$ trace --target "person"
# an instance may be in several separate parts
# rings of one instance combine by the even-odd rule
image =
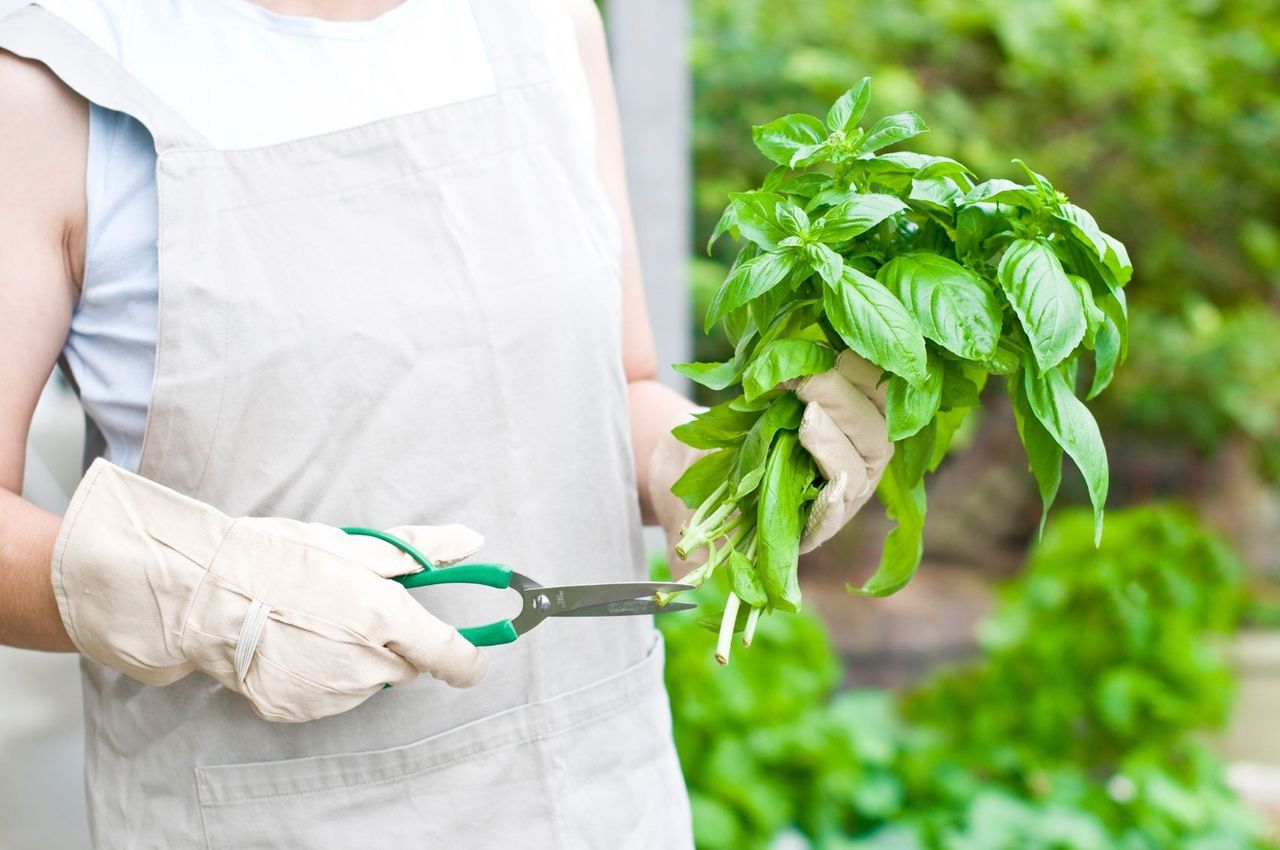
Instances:
[[[687,514],[669,487],[696,454],[668,433],[695,405],[659,383],[625,184],[622,147],[600,16],[586,0],[42,0],[0,20],[0,469],[0,641],[11,646],[82,653],[90,827],[96,847],[234,848],[691,846],[690,821],[662,678],[662,649],[650,617],[563,619],[486,653],[463,640],[453,626],[493,619],[484,593],[409,592],[388,578],[417,568],[390,545],[342,533],[345,524],[394,530],[443,566],[484,553],[548,584],[645,579],[640,523],[658,519],[673,536]],[[806,549],[831,536],[870,495],[890,451],[874,376],[850,357],[796,390],[808,402],[801,434],[826,480],[807,533]],[[76,387],[90,424],[86,472],[63,518],[21,500],[25,442],[36,398],[57,363]]]

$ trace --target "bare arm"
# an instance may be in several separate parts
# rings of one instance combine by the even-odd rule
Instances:
[[[21,499],[26,443],[34,407],[64,342],[77,295],[84,254],[84,189],[87,142],[87,105],[43,67],[0,51],[0,387],[4,387],[0,403],[0,644],[52,651],[75,651],[60,618],[50,582],[50,562],[61,518]]]
[[[652,331],[645,301],[644,286],[626,182],[622,137],[604,30],[598,10],[592,0],[567,0],[575,20],[579,49],[591,92],[595,121],[598,165],[603,183],[616,212],[623,243],[622,265],[624,292],[624,366],[628,384],[633,449],[642,512],[647,522],[654,519],[648,496],[647,478],[650,459],[659,440],[677,417],[694,407],[694,403],[656,381],[657,363]]]

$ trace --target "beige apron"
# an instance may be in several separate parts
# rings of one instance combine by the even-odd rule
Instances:
[[[644,578],[621,349],[619,237],[586,140],[577,136],[566,95],[553,83],[529,0],[474,0],[473,8],[499,88],[492,95],[301,141],[248,150],[216,150],[86,38],[45,11],[29,6],[0,22],[0,47],[42,61],[85,98],[139,118],[152,131],[158,149],[160,303],[158,363],[141,467],[144,475],[235,515],[274,515],[344,525],[462,522],[487,535],[484,559],[506,562],[547,584]],[[478,687],[460,692],[426,679],[381,693],[348,714],[292,727],[261,721],[243,699],[198,673],[166,688],[149,687],[94,663],[85,663],[88,789],[92,831],[98,848],[488,848],[675,848],[691,846],[688,805],[672,742],[660,647],[650,618],[551,620],[510,646],[493,648],[491,672]],[[458,626],[486,622],[515,602],[490,590],[418,590],[427,608]]]

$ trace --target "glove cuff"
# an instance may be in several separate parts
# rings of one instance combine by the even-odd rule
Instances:
[[[51,566],[51,578],[62,621],[73,642],[84,655],[149,684],[169,684],[194,669],[180,650],[185,618],[214,557],[233,521],[212,507],[99,459],[91,466],[74,495],[60,529]]]

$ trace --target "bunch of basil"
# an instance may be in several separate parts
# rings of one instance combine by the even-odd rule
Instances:
[[[734,194],[710,241],[728,233],[743,243],[735,264],[707,310],[706,330],[721,322],[735,352],[728,362],[679,364],[677,371],[712,390],[740,389],[740,393],[673,431],[683,443],[707,451],[671,488],[694,512],[675,551],[683,558],[706,546],[708,559],[684,579],[698,586],[721,567],[727,568],[731,591],[719,625],[718,658],[726,662],[731,635],[740,628],[748,645],[762,610],[798,611],[797,553],[808,512],[823,480],[796,436],[804,407],[785,382],[831,369],[839,352],[850,349],[884,370],[888,431],[896,450],[876,493],[897,525],[885,542],[879,569],[854,593],[882,597],[905,586],[920,562],[926,503],[923,477],[937,467],[990,375],[1003,376],[1046,514],[1058,491],[1064,450],[1082,471],[1093,504],[1099,537],[1108,485],[1108,462],[1096,422],[1076,394],[1079,361],[1090,360],[1087,399],[1103,391],[1127,352],[1127,310],[1123,287],[1133,271],[1124,246],[1100,229],[1093,218],[1020,161],[1028,184],[995,179],[977,183],[971,170],[953,159],[903,151],[876,153],[927,130],[913,111],[893,115],[860,129],[871,85],[866,78],[837,99],[824,120],[796,113],[754,128],[754,144],[776,165],[758,190]]]

